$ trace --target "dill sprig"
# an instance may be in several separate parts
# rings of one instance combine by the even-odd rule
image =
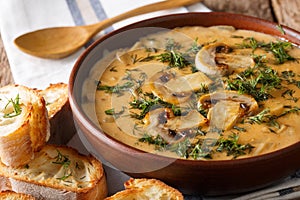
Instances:
[[[179,116],[181,115],[181,111],[179,107],[175,106],[175,105],[164,101],[151,93],[144,93],[142,97],[138,99],[135,99],[131,102],[130,103],[131,109],[137,109],[142,111],[138,114],[135,113],[131,114],[131,117],[135,118],[140,120],[143,119],[148,112],[153,109],[161,107],[167,108],[171,108],[175,116]]]
[[[281,76],[282,80],[286,81],[288,84],[292,84],[298,87],[299,89],[300,87],[300,81],[295,79],[296,75],[297,74],[292,71],[288,70],[289,71],[283,71],[281,72]],[[298,76],[299,78],[299,75]]]
[[[252,96],[258,101],[263,101],[268,99],[272,97],[270,93],[273,89],[277,89],[281,88],[281,80],[276,70],[273,69],[264,65],[264,64],[261,60],[261,58],[256,57],[257,59],[257,63],[255,67],[251,68],[249,68],[238,74],[236,76],[234,79],[228,79],[226,80],[227,84],[227,89],[231,90],[235,90],[239,92],[241,94],[248,94]]]
[[[270,109],[268,108],[266,108],[256,115],[248,117],[246,121],[247,122],[251,124],[255,123],[257,124],[261,124],[269,121],[272,117],[272,115],[270,113]]]
[[[18,93],[16,97],[14,98],[16,99],[12,99],[12,97],[5,106],[5,110],[11,103],[13,107],[13,112],[7,113],[5,113],[3,117],[6,118],[10,118],[15,117],[21,114],[22,110],[20,102],[20,98]]]
[[[57,154],[58,155],[54,158],[57,159],[51,163],[55,164],[62,165],[62,166],[64,170],[64,174],[62,177],[56,178],[59,180],[65,181],[67,179],[71,176],[72,176],[72,172],[70,167],[71,163],[71,161],[68,156],[63,154],[57,149],[56,148]]]
[[[257,48],[261,48],[269,52],[272,52],[278,63],[279,64],[281,64],[287,61],[295,60],[295,58],[288,54],[287,50],[292,48],[292,43],[284,41],[279,41],[271,42],[267,43],[258,41],[252,37],[248,38],[246,38],[243,42],[243,44],[239,45],[240,47],[245,48],[252,48],[253,51],[257,49]]]
[[[202,158],[211,159],[212,157],[212,150],[209,148],[203,148],[204,145],[200,143],[196,143],[196,144],[191,145],[191,148],[187,151],[191,151],[188,154],[188,156],[193,158],[195,160]]]
[[[198,38],[196,38],[193,43],[191,47],[187,50],[187,54],[194,54],[194,55],[198,53],[198,52],[203,46],[202,45],[198,45]]]
[[[216,151],[220,152],[224,152],[224,150],[227,154],[227,156],[233,156],[233,158],[237,158],[239,156],[244,155],[247,153],[251,153],[249,152],[255,147],[248,143],[249,144],[242,144],[238,143],[239,136],[238,134],[235,134],[231,135],[227,138],[220,138],[217,143],[217,147]]]
[[[155,149],[160,150],[164,150],[166,147],[168,143],[168,142],[163,139],[160,135],[155,136],[155,137],[150,135],[146,133],[137,141],[150,144],[155,145]]]
[[[115,111],[115,108],[110,108],[112,109],[105,110],[105,114],[107,115],[111,115],[115,117],[115,118],[119,118],[122,114],[124,114],[126,107],[124,106],[121,108],[123,109],[118,112]]]
[[[70,158],[69,160],[68,156],[64,155],[58,150],[57,151],[57,156],[55,158],[56,160],[51,163],[56,164],[58,164],[63,166],[64,169],[65,167],[65,169],[69,167],[71,163]]]
[[[167,39],[166,45],[165,48],[167,51],[179,50],[183,47],[182,46],[179,42],[177,42],[173,39]]]
[[[179,67],[177,68],[181,69],[185,67],[190,65],[191,63],[185,58],[184,54],[181,53],[173,50],[169,51],[167,51],[163,53],[156,56],[157,60],[164,63],[166,62],[168,63],[170,67]]]
[[[150,144],[155,145],[155,149],[162,151],[170,151],[176,153],[180,157],[186,158],[191,158],[197,160],[202,158],[207,159],[212,159],[214,152],[226,152],[228,156],[233,156],[234,159],[240,156],[249,153],[255,147],[248,143],[244,144],[239,143],[238,140],[239,136],[236,134],[231,135],[227,138],[221,137],[218,139],[214,139],[210,138],[194,140],[193,144],[190,139],[187,138],[178,142],[173,143],[169,143],[164,140],[160,135],[156,136],[153,136],[146,134],[138,141]]]
[[[288,99],[286,100],[291,100],[295,102],[296,102],[300,99],[294,96],[295,90],[289,89],[286,90],[281,94],[282,97]]]
[[[282,26],[280,25],[282,24],[278,24],[277,26],[276,24],[276,28],[280,31],[282,35],[285,35],[286,34]]]
[[[285,110],[280,114],[278,115],[272,115],[269,108],[266,108],[256,115],[248,117],[245,121],[247,123],[254,124],[252,123],[260,124],[265,123],[270,126],[274,126],[275,127],[280,128],[280,124],[277,121],[279,118],[291,113],[298,114],[300,110],[300,108],[295,106],[296,107],[288,106],[284,106]]]
[[[121,94],[125,91],[126,91],[134,86],[134,83],[131,81],[126,82],[122,85],[116,84],[118,85],[113,86],[103,85],[102,86],[100,80],[99,83],[97,85],[97,90],[101,90],[106,92],[109,93],[117,93]]]

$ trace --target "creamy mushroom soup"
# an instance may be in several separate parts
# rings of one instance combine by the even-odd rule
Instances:
[[[300,68],[299,59],[300,51],[297,46],[269,35],[246,30],[237,30],[229,26],[215,26],[213,27],[183,27],[155,34],[139,39],[134,46],[128,49],[118,51],[105,67],[102,60],[95,67],[106,68],[98,80],[95,99],[96,105],[96,115],[101,128],[112,137],[133,147],[150,152],[177,158],[200,160],[224,160],[249,157],[276,151],[300,141],[299,105],[300,91]]]

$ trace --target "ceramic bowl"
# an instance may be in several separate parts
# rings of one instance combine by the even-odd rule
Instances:
[[[80,130],[80,137],[82,138],[87,149],[97,157],[106,161],[111,165],[133,177],[154,178],[159,179],[187,194],[221,195],[232,194],[247,192],[265,187],[277,182],[296,172],[300,167],[300,143],[294,144],[288,147],[275,152],[259,156],[248,158],[223,161],[200,161],[179,159],[175,159],[144,152],[123,144],[102,131],[95,119],[95,114],[92,99],[82,98],[84,92],[92,96],[96,89],[96,84],[88,92],[83,89],[84,82],[88,79],[92,69],[96,62],[100,60],[106,51],[131,46],[138,38],[156,30],[156,28],[166,28],[171,29],[176,27],[189,26],[199,26],[230,25],[240,29],[246,29],[269,34],[283,38],[296,44],[300,44],[300,33],[290,28],[283,26],[284,34],[279,30],[277,24],[252,17],[234,14],[212,12],[210,13],[196,13],[178,14],[159,17],[138,22],[117,30],[111,33],[106,35],[93,43],[78,59],[71,73],[69,84],[69,99],[75,120]]]

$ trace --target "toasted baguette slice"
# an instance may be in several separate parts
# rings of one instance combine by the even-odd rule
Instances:
[[[136,179],[130,178],[129,180],[124,183],[125,188],[126,189],[117,193],[112,196],[106,198],[105,200],[130,200],[134,199],[143,200],[184,200],[184,198],[182,194],[177,190],[156,179]]]
[[[37,199],[32,196],[27,194],[16,193],[12,191],[4,191],[0,193],[0,200],[34,200]]]
[[[8,85],[0,88],[0,157],[2,162],[6,165],[16,167],[27,163],[34,157],[34,152],[39,150],[46,142],[49,138],[50,134],[50,128],[47,110],[44,99],[34,90],[24,86],[14,85]]]
[[[43,97],[45,99],[49,117],[50,123],[50,138],[48,143],[53,144],[67,144],[76,132],[76,130],[73,117],[68,99],[68,85],[64,83],[58,83],[54,84],[50,84],[46,89],[38,91]]]
[[[73,148],[64,146],[46,145],[35,155],[35,159],[30,162],[26,166],[15,168],[10,167],[0,164],[0,176],[2,177],[0,186],[3,186],[3,190],[11,190],[20,193],[30,194],[38,199],[53,199],[57,200],[64,199],[84,199],[88,200],[93,199],[104,199],[107,195],[107,188],[105,174],[101,162],[92,156],[85,156],[80,154]]]

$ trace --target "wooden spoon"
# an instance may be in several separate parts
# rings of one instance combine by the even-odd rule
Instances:
[[[83,26],[61,27],[43,29],[24,34],[18,37],[14,41],[15,45],[24,52],[34,56],[45,58],[49,58],[56,59],[65,57],[73,53],[79,49],[85,44],[94,36],[99,32],[115,23],[128,18],[139,15],[155,11],[173,8],[192,4],[201,1],[199,0],[168,0],[143,6],[124,13],[109,19],[104,20],[95,24]]]

